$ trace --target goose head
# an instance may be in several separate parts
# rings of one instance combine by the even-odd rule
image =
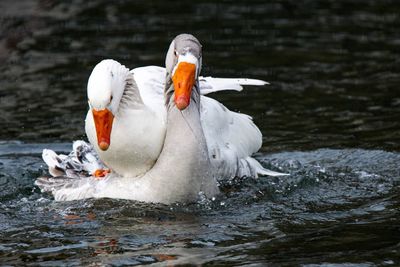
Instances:
[[[174,87],[174,100],[176,107],[180,110],[184,110],[190,103],[191,94],[193,86],[196,84],[201,69],[202,57],[202,50],[200,42],[193,35],[187,34],[179,34],[171,43],[166,56],[166,70],[172,79]]]
[[[129,69],[114,60],[108,59],[102,61],[95,66],[89,78],[87,87],[88,101],[93,117],[96,130],[98,145],[100,149],[104,151],[108,149],[110,145],[110,139],[114,118],[117,112],[126,84],[126,80],[130,74]]]

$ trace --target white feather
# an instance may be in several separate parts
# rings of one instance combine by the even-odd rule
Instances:
[[[134,78],[137,84],[144,102],[154,98],[157,98],[160,103],[164,101],[163,96],[164,92],[166,71],[165,68],[157,66],[147,66],[134,69],[130,72],[134,74]],[[253,86],[259,86],[268,85],[269,83],[263,80],[242,78],[217,78],[208,76],[208,77],[199,76],[200,93],[204,95],[215,92],[230,90],[238,91],[242,91],[244,86],[248,85]],[[161,95],[162,99],[158,99]],[[142,88],[148,88],[143,90]]]
[[[251,117],[247,115],[234,112],[229,110],[219,102],[211,98],[203,96],[201,99],[201,118],[203,129],[207,142],[210,160],[217,170],[219,178],[227,179],[244,176],[257,177],[258,174],[275,176],[284,174],[271,171],[264,168],[254,159],[250,156],[259,150],[262,144],[262,135],[259,129],[253,122]]]
[[[160,67],[156,66],[147,66],[136,68],[131,70],[135,80],[144,104],[157,113],[160,114],[166,113],[164,105],[164,98],[165,76],[165,68]]]
[[[199,79],[200,91],[202,95],[205,95],[214,92],[227,90],[231,90],[240,91],[243,89],[242,85],[250,85],[257,86],[268,85],[269,83],[265,81],[261,80],[254,79],[240,78],[223,78],[203,77],[200,76]]]
[[[129,95],[123,95],[124,89],[121,85],[117,90],[123,102],[121,106],[112,106],[117,102],[117,98],[110,98],[107,85],[103,88],[104,95],[92,97],[100,108],[107,106],[107,101],[113,99],[110,105],[115,116],[111,138],[111,145],[107,151],[100,151],[97,145],[97,139],[91,110],[87,113],[86,126],[86,132],[98,155],[94,153],[86,153],[83,161],[79,156],[79,148],[84,147],[86,143],[81,141],[74,142],[73,152],[69,155],[58,155],[50,150],[43,150],[43,158],[48,166],[52,176],[59,176],[52,178],[38,178],[36,184],[44,191],[52,192],[56,200],[68,200],[92,197],[102,197],[131,198],[144,201],[166,201],[148,193],[159,185],[152,185],[150,181],[131,179],[142,175],[152,168],[157,160],[164,143],[167,114],[164,97],[166,72],[165,68],[154,66],[132,69],[133,82],[138,86],[130,86]],[[256,177],[261,174],[273,176],[286,175],[263,168],[260,163],[250,156],[261,147],[262,135],[250,116],[230,111],[220,103],[203,95],[214,92],[229,90],[241,91],[244,85],[253,85],[257,86],[269,84],[263,80],[199,77],[201,111],[200,118],[207,145],[210,161],[217,173],[219,179],[228,179],[238,176],[247,176]],[[118,63],[114,61],[106,61],[102,64],[112,64],[113,68],[98,69],[106,75],[111,75],[113,80],[120,81],[131,77],[125,73],[125,67],[121,65],[118,71],[114,71]],[[90,176],[95,170],[104,168],[103,163],[98,161],[98,156],[112,169],[116,171],[101,181],[97,181]],[[99,80],[91,80],[92,85],[107,78],[103,78]],[[111,90],[117,85],[110,83]],[[131,192],[137,192],[134,197]],[[102,73],[94,73],[98,76]],[[96,91],[90,91],[92,95]],[[116,175],[121,173],[123,177]]]

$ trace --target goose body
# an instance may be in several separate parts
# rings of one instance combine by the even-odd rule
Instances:
[[[90,107],[85,120],[85,127],[86,135],[101,159],[108,167],[120,175],[126,177],[135,177],[143,174],[153,166],[161,151],[165,139],[166,121],[166,112],[163,98],[165,76],[165,72],[163,68],[153,66],[149,67],[139,68],[130,71],[119,63],[113,60],[104,60],[94,69],[88,83],[88,95],[90,96],[91,90],[96,90],[102,86],[102,79],[97,78],[97,74],[109,76],[111,80],[119,75],[124,82],[118,84],[112,85],[111,90],[115,90],[123,91],[121,99],[118,106],[114,112],[114,117],[110,139],[110,144],[107,150],[102,150],[98,144],[95,122],[92,110],[94,109],[93,104]],[[95,69],[100,66],[102,69]],[[114,73],[111,77],[110,73]],[[95,91],[94,95],[97,96]]]
[[[165,68],[154,66],[136,68],[130,71],[118,62],[113,60],[103,60],[93,70],[88,82],[88,94],[90,106],[85,122],[86,135],[101,159],[108,168],[122,176],[130,178],[140,176],[150,169],[157,160],[163,146],[167,127],[166,120],[167,114],[164,93],[166,72]],[[242,90],[242,85],[265,85],[264,81],[252,79],[238,79],[203,77],[199,77],[198,83],[201,101],[200,111],[201,121],[212,158],[212,162],[227,170],[221,174],[224,178],[229,171],[230,177],[247,175],[258,172],[245,170],[247,163],[241,164],[244,168],[239,168],[234,164],[237,159],[235,154],[237,149],[240,159],[256,152],[261,146],[261,134],[257,127],[253,124],[249,116],[230,111],[217,101],[203,95],[223,90]],[[114,119],[110,136],[110,143],[107,150],[102,150],[99,145],[93,113],[93,109],[100,109],[108,106],[98,100],[99,96],[106,100],[113,96],[109,109],[113,112]],[[116,99],[120,99],[119,104],[116,104]],[[103,89],[109,87],[109,90]]]
[[[130,73],[133,79],[126,84],[121,96],[98,99],[97,95],[90,91],[91,79],[88,84],[88,94],[90,106],[86,121],[86,131],[89,139],[101,160],[114,171],[98,182],[90,176],[83,178],[73,179],[63,176],[48,178],[38,178],[37,183],[43,190],[52,192],[56,200],[68,200],[95,197],[105,197],[131,199],[142,201],[169,203],[195,201],[199,192],[203,192],[208,198],[218,194],[217,179],[228,179],[236,176],[283,175],[263,168],[251,155],[261,147],[261,134],[249,116],[230,111],[216,100],[201,95],[218,90],[214,84],[224,84],[220,90],[228,89],[241,90],[241,84],[266,84],[257,80],[216,79],[199,77],[201,66],[201,46],[197,39],[191,35],[184,34],[176,37],[169,47],[166,59],[166,67],[164,71],[164,82],[159,81],[163,70],[159,68],[159,76],[155,75],[140,80],[139,74],[141,70],[134,69]],[[110,137],[98,131],[98,123],[92,119],[99,115],[95,112],[106,107],[114,115],[107,115],[113,125]],[[59,169],[57,155],[49,154],[54,160],[44,158],[50,168],[52,163]],[[117,110],[113,105],[118,97],[120,103]],[[109,124],[107,122],[101,128],[107,133]],[[153,84],[144,90],[146,83]]]

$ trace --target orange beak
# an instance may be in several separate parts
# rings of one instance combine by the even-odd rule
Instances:
[[[176,70],[172,78],[175,92],[175,96],[174,100],[176,105],[179,110],[184,110],[190,103],[190,98],[192,89],[195,82],[196,65],[191,63],[184,62],[180,62],[176,69]]]
[[[110,138],[112,127],[114,117],[112,113],[107,109],[99,110],[97,111],[93,109],[92,111],[96,130],[98,145],[100,149],[104,151],[108,149],[110,145]]]

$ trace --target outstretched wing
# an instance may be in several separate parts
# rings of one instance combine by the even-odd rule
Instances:
[[[133,69],[131,71],[138,86],[142,98],[146,105],[155,98],[159,103],[163,103],[164,99],[164,94],[166,74],[165,68],[157,66],[147,66]],[[199,86],[201,95],[205,95],[214,92],[230,90],[241,91],[244,85],[260,86],[269,84],[268,82],[256,79],[240,78],[216,78],[208,76],[208,77],[199,76]]]
[[[261,80],[256,79],[238,78],[221,78],[205,77],[199,76],[200,94],[205,95],[214,92],[229,90],[241,91],[243,89],[242,85],[247,85],[260,86],[269,84],[268,82]]]
[[[201,101],[201,121],[206,139],[211,162],[217,170],[217,176],[221,179],[247,176],[256,177],[260,174],[262,175],[277,176],[285,174],[269,170],[262,167],[260,163],[250,156],[259,150],[262,144],[262,135],[259,129],[253,122],[250,116],[230,111],[224,106],[214,99],[202,96]]]

